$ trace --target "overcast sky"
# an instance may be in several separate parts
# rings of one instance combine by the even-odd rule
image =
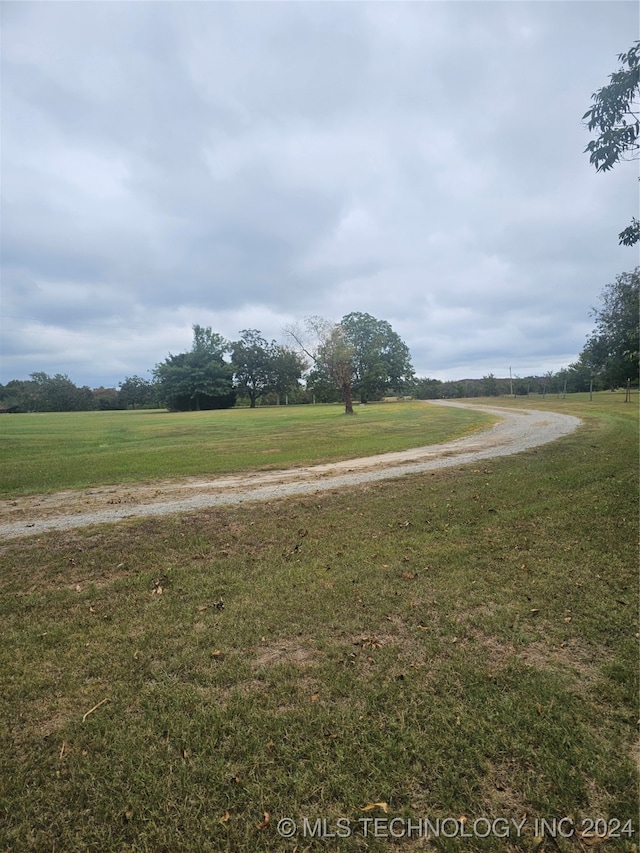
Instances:
[[[580,119],[639,33],[637,2],[476,2],[6,2],[2,4],[2,250],[0,383],[41,371],[67,374],[77,385],[113,386],[134,374],[144,376],[169,354],[190,350],[193,324],[205,325],[233,341],[244,328],[258,328],[267,339],[284,340],[283,327],[312,314],[336,321],[353,310],[387,320],[409,346],[417,375],[443,379],[536,374],[564,367],[576,358],[594,324],[588,313],[604,286],[639,263],[636,249],[618,246],[617,235],[638,212],[637,163],[623,163],[606,175],[596,174],[583,151],[590,138]]]

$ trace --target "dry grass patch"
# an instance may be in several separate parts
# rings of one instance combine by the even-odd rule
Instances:
[[[315,665],[319,654],[317,650],[301,645],[298,640],[287,638],[283,638],[275,642],[271,641],[258,649],[253,665],[259,668],[265,668],[280,664],[291,664],[302,669],[306,669]]]

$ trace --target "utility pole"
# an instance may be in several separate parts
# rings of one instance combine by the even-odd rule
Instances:
[[[510,374],[510,396],[513,397],[513,386],[512,373],[512,369],[510,366],[509,370]]]

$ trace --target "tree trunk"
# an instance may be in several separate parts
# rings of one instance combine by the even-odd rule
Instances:
[[[353,415],[354,413],[353,409],[352,394],[351,383],[346,381],[343,385],[343,397],[345,405],[345,414]]]

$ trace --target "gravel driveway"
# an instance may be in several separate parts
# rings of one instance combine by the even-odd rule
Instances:
[[[0,541],[91,525],[116,522],[121,520],[186,512],[213,506],[276,499],[292,495],[312,493],[381,480],[513,454],[545,444],[572,432],[581,423],[578,418],[553,412],[521,410],[443,401],[428,404],[470,408],[499,416],[500,421],[487,430],[468,437],[439,444],[375,456],[280,471],[244,473],[210,480],[192,478],[137,485],[100,487],[88,490],[59,492],[51,495],[33,496],[0,502]]]

